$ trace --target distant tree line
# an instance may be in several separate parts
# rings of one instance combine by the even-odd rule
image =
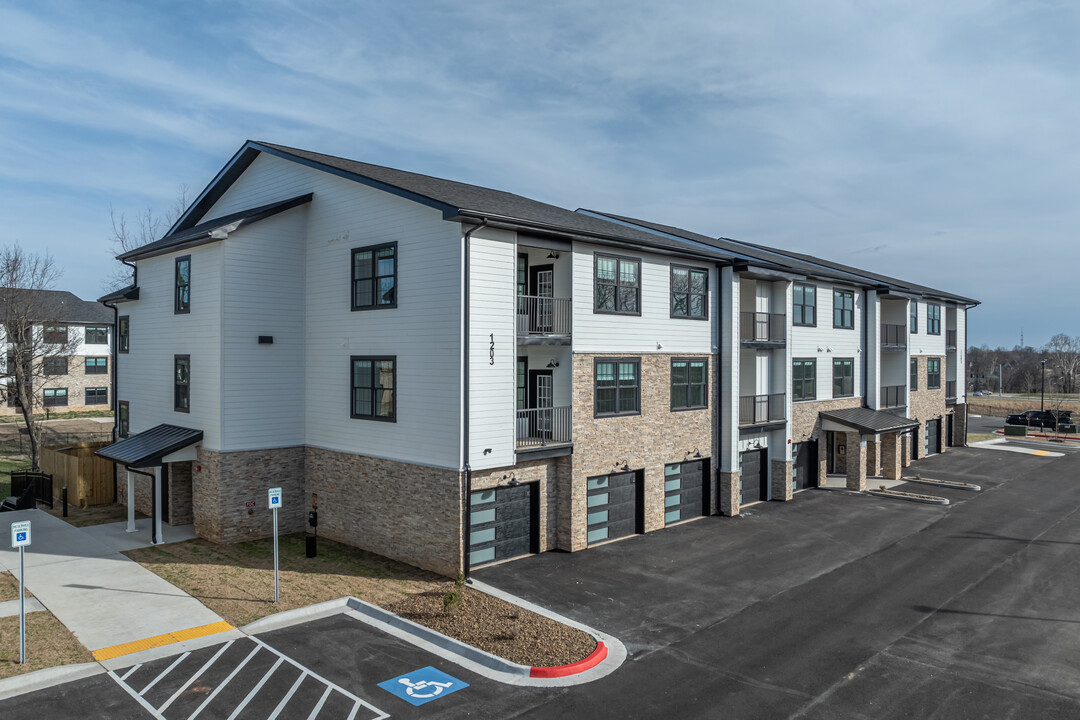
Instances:
[[[969,348],[967,361],[968,383],[970,391],[984,390],[999,391],[999,370],[1002,390],[1007,393],[1027,393],[1040,392],[1043,380],[1042,375],[1045,360],[1045,387],[1047,393],[1076,393],[1078,374],[1080,370],[1080,337],[1059,333],[1040,349],[1017,346],[1011,349],[1000,348],[992,349],[986,345]]]

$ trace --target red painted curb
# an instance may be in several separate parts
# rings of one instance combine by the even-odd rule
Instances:
[[[567,665],[546,667],[530,667],[530,678],[552,678],[563,677],[583,672],[597,665],[607,657],[608,651],[603,642],[598,641],[596,647],[592,653],[582,660]]]

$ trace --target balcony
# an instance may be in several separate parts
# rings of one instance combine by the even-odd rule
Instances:
[[[741,396],[739,406],[739,426],[745,426],[763,425],[774,423],[783,423],[785,419],[785,393],[764,395]]]
[[[957,399],[957,381],[953,380],[951,381],[946,381],[946,402],[955,403]]]
[[[572,444],[572,415],[570,406],[559,407],[524,409],[517,410],[516,431],[516,446],[518,450],[525,450]]]
[[[566,345],[570,343],[572,319],[571,300],[566,298],[518,295],[517,300],[517,333],[519,344]]]
[[[893,386],[881,386],[880,391],[880,408],[884,409],[891,408],[900,408],[906,405],[906,385],[895,385]]]
[[[786,316],[782,314],[758,312],[740,312],[740,342],[743,347],[783,347],[786,343]]]
[[[946,350],[956,350],[957,342],[957,330],[946,330]]]
[[[906,349],[907,329],[903,324],[881,324],[881,351],[901,351]]]

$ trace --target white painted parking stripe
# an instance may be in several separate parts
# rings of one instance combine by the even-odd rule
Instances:
[[[231,681],[261,649],[256,646],[249,654],[210,694],[189,717],[188,720],[194,720],[201,712]]]
[[[273,674],[284,661],[284,657],[279,657],[276,663],[265,673],[263,677],[252,689],[236,709],[232,713],[227,720],[234,720],[257,694]]]
[[[355,717],[360,708],[360,703],[358,702],[354,704],[354,705],[349,715],[346,720],[354,720]]]
[[[112,678],[138,703],[156,720],[166,720],[162,714],[132,688],[123,681],[115,672],[110,670],[107,674]]]
[[[187,657],[190,655],[190,652],[186,652],[181,655],[161,673],[138,693],[144,696],[148,690],[149,690],[170,672]]]
[[[315,720],[318,714],[321,710],[327,699],[332,691],[332,687],[328,686],[318,702],[312,710],[307,719],[308,720]]]
[[[300,675],[287,693],[282,699],[267,720],[275,720],[295,693],[303,681],[308,675],[307,671],[302,671]]]
[[[128,670],[123,676],[119,676],[121,680],[125,680],[140,668],[142,665],[141,663],[135,665],[128,669]]]
[[[229,641],[223,645],[221,649],[205,664],[198,670],[182,685],[177,690],[163,705],[158,708],[158,712],[163,713],[182,693],[196,679],[206,670],[232,645],[234,641]]]

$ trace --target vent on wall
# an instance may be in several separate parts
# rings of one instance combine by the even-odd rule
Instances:
[[[260,335],[262,336],[258,336],[258,344],[274,344],[273,336],[264,335]]]

